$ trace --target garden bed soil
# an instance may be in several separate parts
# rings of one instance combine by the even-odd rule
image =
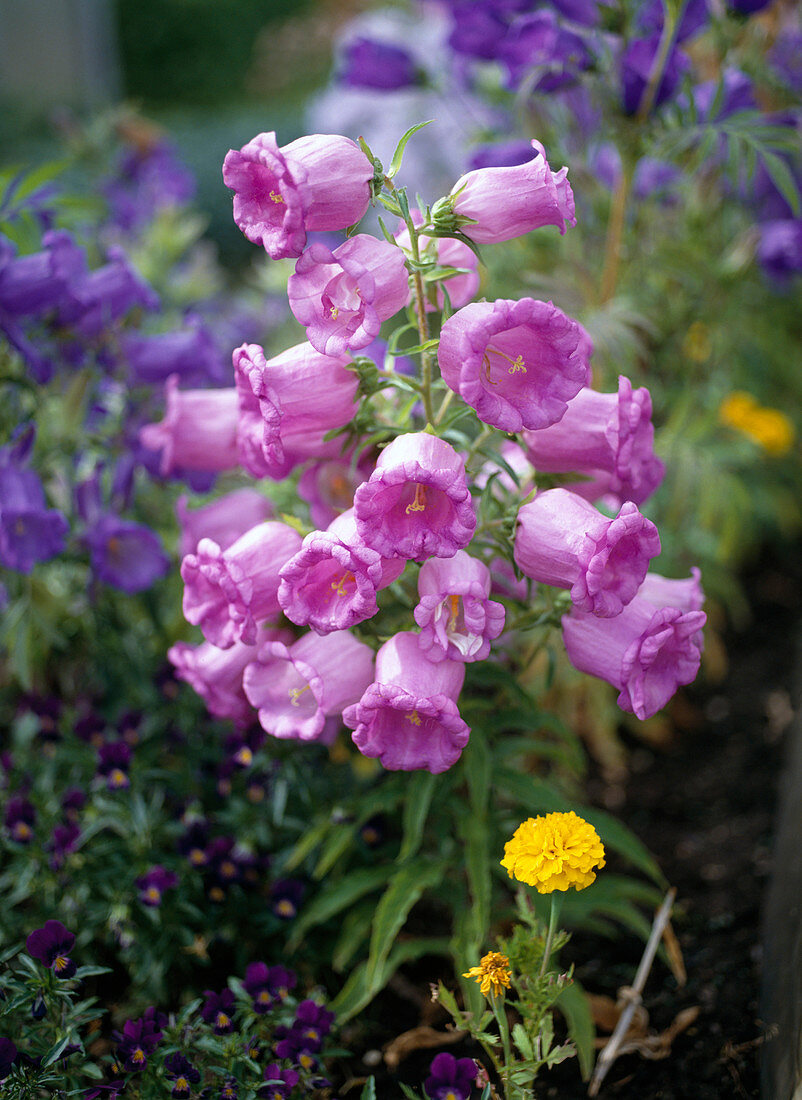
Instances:
[[[649,1031],[660,1034],[699,1010],[693,1022],[672,1039],[667,1057],[655,1061],[634,1053],[623,1054],[611,1067],[598,1094],[604,1100],[741,1100],[760,1097],[760,1055],[772,1032],[760,1018],[761,918],[772,865],[772,847],[786,738],[796,701],[802,579],[796,547],[784,557],[764,561],[743,582],[753,604],[750,621],[742,631],[726,633],[728,672],[718,684],[696,686],[680,696],[671,711],[675,729],[668,743],[656,747],[628,737],[629,773],[623,787],[612,788],[599,773],[590,778],[587,800],[611,809],[651,849],[678,896],[672,924],[682,951],[688,981],[681,987],[660,957],[654,963],[643,993]],[[403,1096],[396,1082],[421,1083],[435,1050],[419,1050],[401,1062],[396,1075],[388,1074],[380,1059],[379,1048],[427,1015],[428,992],[401,978],[385,993],[380,1018],[387,1035],[372,1033],[362,1072],[376,1074],[380,1100]],[[629,932],[613,940],[576,933],[560,961],[574,961],[576,975],[587,992],[616,998],[618,989],[632,983],[644,944]],[[573,1058],[538,1079],[536,1097],[580,1100],[588,1094]],[[463,1042],[449,1048],[457,1057],[479,1053]]]

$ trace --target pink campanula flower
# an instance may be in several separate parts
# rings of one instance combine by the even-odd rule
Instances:
[[[273,506],[270,500],[254,489],[242,488],[228,493],[196,509],[189,509],[187,496],[180,496],[174,509],[181,528],[179,551],[182,557],[195,551],[201,538],[211,538],[223,550],[227,549],[236,539],[256,525],[270,518],[273,513]]]
[[[574,471],[602,475],[606,492],[615,495],[621,503],[629,499],[640,506],[662,482],[665,470],[664,463],[654,454],[654,431],[651,419],[652,406],[649,391],[644,387],[633,390],[630,380],[620,375],[618,393],[601,393],[585,387],[569,402],[565,413],[557,424],[534,431],[524,431],[523,437],[529,459],[536,468],[543,472]]]
[[[640,513],[635,503],[625,502],[614,520],[606,517],[584,499],[561,487],[540,493],[518,511],[513,558],[521,571],[535,581],[569,589],[576,610],[607,618],[617,616],[635,595],[646,574],[649,560],[660,553],[660,539],[655,525]]]
[[[449,558],[469,543],[476,527],[476,517],[465,474],[464,461],[447,442],[426,432],[400,435],[383,450],[369,479],[357,489],[354,499],[354,511],[359,536],[365,544],[387,558],[425,559],[430,556]]]
[[[480,285],[480,277],[478,271],[478,258],[471,248],[463,242],[453,238],[435,238],[422,234],[418,239],[421,256],[425,252],[437,261],[440,266],[467,270],[461,274],[453,275],[436,286],[435,304],[429,300],[425,301],[426,310],[442,309],[444,304],[443,289],[447,289],[452,307],[457,309],[467,304],[476,294]],[[401,248],[410,249],[411,245],[410,234],[404,223],[394,237]],[[419,211],[413,209],[411,213],[414,224],[420,225],[423,219]],[[410,286],[408,297],[408,301],[412,301],[414,295]]]
[[[159,423],[148,424],[140,429],[139,438],[145,448],[161,452],[160,472],[164,477],[177,468],[188,470],[219,471],[236,468],[239,464],[237,444],[238,408],[237,392],[235,388],[192,390],[179,390],[179,375],[171,375],[165,386],[166,408],[164,419]]]
[[[705,597],[701,584],[701,573],[698,567],[692,567],[690,578],[670,579],[651,572],[647,573],[643,583],[638,591],[638,597],[645,599],[658,608],[670,607],[677,608],[683,612],[700,611],[704,605]]]
[[[285,615],[298,625],[310,625],[319,635],[346,629],[374,616],[378,610],[375,593],[394,581],[403,571],[406,563],[401,559],[385,559],[364,544],[359,538],[353,513],[351,509],[335,519],[326,531],[315,531],[306,536],[299,551],[281,568],[278,598]]]
[[[185,557],[181,566],[181,575],[185,583],[183,609],[186,620],[200,627],[208,641],[222,649],[228,648],[239,641],[252,645],[256,642],[257,625],[278,613],[279,568],[300,548],[301,535],[288,525],[277,521],[266,521],[245,533],[224,551],[211,539],[201,539],[196,552]]]
[[[505,611],[503,605],[489,599],[491,584],[490,571],[485,564],[461,550],[450,559],[430,558],[423,564],[418,577],[419,603],[414,611],[415,622],[421,627],[419,646],[429,659],[437,662],[446,659],[467,662],[482,660],[489,655],[491,641],[500,635],[504,627]]]
[[[484,422],[506,432],[544,428],[559,421],[566,411],[567,404],[589,381],[591,344],[583,327],[552,304],[529,298],[472,303],[453,314],[442,326],[438,355],[441,373],[446,384],[463,398]]]
[[[352,507],[355,490],[368,478],[375,461],[369,448],[357,456],[353,452],[310,464],[300,476],[297,487],[298,495],[308,503],[312,522],[319,530],[327,527],[338,515]]]
[[[637,594],[616,618],[604,619],[575,610],[562,618],[564,642],[569,659],[577,669],[607,681],[619,690],[618,703],[622,710],[633,713],[641,720],[651,717],[668,702],[679,686],[691,683],[696,677],[700,664],[703,641],[702,628],[707,618],[702,610],[683,610],[675,606],[658,607],[647,597]]]
[[[408,279],[404,253],[400,248],[366,234],[357,234],[332,251],[321,243],[312,244],[296,263],[295,273],[288,280],[289,305],[296,319],[306,327],[308,340],[319,353],[337,357],[367,347],[379,334],[381,324],[405,306],[408,298]]]
[[[389,639],[377,652],[375,678],[357,703],[343,711],[343,721],[353,732],[353,741],[365,756],[378,757],[387,770],[407,770],[426,769],[435,774],[445,771],[457,761],[469,738],[470,730],[460,716],[456,703],[465,675],[465,663],[446,660],[431,662],[420,649],[417,634],[403,631]]]
[[[269,642],[259,647],[258,653],[245,669],[243,680],[245,694],[257,711],[261,727],[276,738],[309,741],[318,740],[325,731],[326,718],[340,713],[359,698],[373,677],[373,651],[347,631],[337,631],[324,636],[309,632],[290,646],[277,642]]]
[[[281,480],[297,465],[309,458],[337,454],[343,444],[335,439],[324,445],[323,436],[330,430],[341,427],[354,417],[357,407],[358,376],[344,367],[351,359],[322,354],[307,342],[295,346],[268,360],[259,344],[244,344],[232,353],[240,412],[238,430],[239,452],[243,466],[254,476]]]
[[[473,221],[460,226],[463,232],[478,244],[510,240],[547,225],[556,225],[563,235],[566,227],[576,225],[573,193],[566,177],[568,169],[564,167],[554,174],[548,163],[543,146],[534,139],[530,144],[540,155],[525,163],[508,167],[479,168],[463,175],[455,184],[448,199],[448,204],[458,219],[467,218]]]
[[[234,191],[234,220],[249,240],[263,246],[272,259],[300,256],[306,244],[306,233],[311,230],[340,230],[358,222],[366,212],[370,201],[374,166],[354,141],[339,135],[308,135],[279,148],[274,131],[257,135],[240,150],[230,150],[224,159],[223,176],[225,184]]]

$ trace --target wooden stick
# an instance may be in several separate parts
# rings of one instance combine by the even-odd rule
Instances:
[[[617,1057],[618,1049],[627,1032],[636,1007],[641,1003],[641,995],[665,927],[669,919],[676,894],[676,888],[671,888],[655,915],[650,936],[645,948],[632,987],[625,987],[619,991],[619,997],[627,1002],[607,1043],[600,1053],[588,1090],[588,1095],[592,1097],[596,1096],[604,1078]]]

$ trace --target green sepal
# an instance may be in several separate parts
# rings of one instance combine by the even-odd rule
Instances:
[[[428,120],[425,122],[417,124],[406,131],[399,141],[393,154],[389,168],[386,174],[388,179],[393,179],[397,174],[401,167],[403,156],[408,142],[415,133],[435,120]]]

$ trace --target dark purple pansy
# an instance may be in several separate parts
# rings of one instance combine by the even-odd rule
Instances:
[[[285,1100],[290,1097],[294,1088],[300,1079],[297,1070],[282,1068],[279,1063],[270,1063],[265,1067],[263,1075],[266,1083],[261,1085],[257,1095],[272,1100]]]
[[[171,563],[155,533],[143,525],[106,513],[87,531],[86,537],[90,552],[91,565],[97,577],[102,581],[129,594],[137,593],[148,588],[169,571]]]
[[[455,1059],[450,1053],[442,1052],[433,1059],[430,1068],[430,1074],[425,1081],[425,1088],[428,1096],[433,1100],[469,1100],[470,1095],[477,1072],[476,1062],[470,1058]]]
[[[200,1079],[200,1073],[190,1061],[178,1051],[167,1056],[164,1063],[165,1074],[168,1079],[173,1082],[170,1096],[178,1100],[186,1100],[191,1094],[191,1085],[197,1083]]]
[[[142,904],[151,907],[158,907],[161,903],[164,892],[177,884],[178,878],[175,872],[167,870],[159,864],[147,870],[146,874],[137,878],[136,883],[139,892],[139,899]]]
[[[20,844],[29,844],[33,838],[33,829],[36,818],[35,810],[32,804],[24,795],[16,794],[7,801],[4,817],[4,823],[11,839]]]
[[[9,1039],[0,1036],[0,1080],[4,1079],[9,1073],[11,1068],[17,1057],[18,1052],[14,1043]]]
[[[113,790],[126,788],[131,785],[128,773],[131,761],[131,749],[124,741],[117,741],[101,745],[98,750],[98,765],[97,774],[106,780],[108,787]]]
[[[204,991],[205,1002],[201,1011],[201,1016],[205,1023],[212,1024],[214,1033],[218,1035],[228,1034],[234,1030],[233,1016],[236,1006],[234,994],[230,989],[226,988],[219,994],[209,990]]]
[[[151,1007],[138,1020],[128,1020],[124,1024],[122,1033],[115,1031],[114,1036],[117,1043],[116,1061],[125,1072],[140,1072],[145,1069],[149,1055],[155,1050],[162,1038],[162,1028],[166,1022],[166,1016]]]
[[[379,90],[397,90],[418,83],[418,71],[413,57],[405,50],[397,45],[361,36],[350,40],[345,46],[338,78],[340,83],[350,87],[364,87]]]
[[[43,927],[30,933],[26,941],[26,948],[28,953],[53,971],[58,978],[71,978],[76,972],[76,967],[69,955],[75,941],[75,936],[59,920],[48,920]]]
[[[750,15],[758,12],[769,6],[774,0],[726,0],[727,6],[733,11],[741,15]]]
[[[275,882],[271,888],[270,895],[271,908],[275,915],[284,920],[290,920],[295,917],[305,892],[305,885],[298,879],[282,879]]]
[[[66,855],[74,851],[81,834],[80,828],[73,822],[68,822],[54,827],[49,846],[51,853],[51,865],[55,870],[61,867]]]
[[[178,851],[189,860],[194,867],[204,867],[208,862],[207,844],[209,843],[209,827],[207,822],[203,820],[197,820],[189,823],[185,832],[179,839],[177,845]]]

